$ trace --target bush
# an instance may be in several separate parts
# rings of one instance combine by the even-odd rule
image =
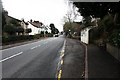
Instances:
[[[3,27],[3,32],[5,32],[11,35],[15,34],[16,33],[16,29],[15,26],[9,25],[5,25],[4,29]]]
[[[24,28],[20,27],[17,27],[16,30],[16,32],[21,33],[25,32],[24,31]]]
[[[42,34],[38,34],[34,35],[20,35],[16,36],[16,35],[2,36],[2,43],[5,44],[13,43],[23,41],[36,39],[40,39],[38,38],[45,36]],[[49,36],[47,37],[51,37],[54,36],[50,33],[46,34]]]
[[[120,48],[120,29],[118,30],[114,30],[113,32],[108,39],[108,42],[115,46]]]
[[[53,37],[53,34],[51,33],[46,34],[49,36],[47,37]]]
[[[34,35],[35,40],[36,39],[38,39],[42,36],[39,34],[38,34]]]

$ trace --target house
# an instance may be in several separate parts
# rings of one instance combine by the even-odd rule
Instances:
[[[7,11],[5,12],[6,24],[11,24],[11,21],[18,23],[19,25],[16,26],[16,28],[22,28],[23,30],[23,32],[22,33],[16,32],[16,35],[31,35],[40,34],[40,32],[44,30],[44,27],[42,22],[37,21],[33,21],[31,20],[27,22],[23,21],[25,20],[23,19],[20,20],[13,17],[9,16]],[[30,29],[33,31],[30,33],[26,33],[26,29]]]
[[[26,29],[28,29],[28,24],[29,26],[28,22],[25,22],[24,19],[22,19],[20,24],[21,26],[24,30],[24,31],[23,35],[29,35],[26,33]]]
[[[92,28],[88,27],[81,30],[81,41],[84,43],[89,44],[89,30]]]
[[[41,23],[43,22],[35,21],[30,20],[29,22],[28,20],[28,25],[29,23],[28,28],[31,28],[32,32],[28,34],[31,35],[40,34],[42,27],[43,24]]]
[[[16,23],[17,23],[16,29],[17,27],[22,28],[24,29],[22,33],[20,33],[16,32],[16,35],[27,35],[27,33],[25,32],[28,26],[28,23],[23,20],[25,19],[20,20],[13,17],[9,16],[7,11],[6,10],[5,15],[6,24],[11,24],[11,22]],[[19,24],[19,25],[18,26],[18,24]]]
[[[82,27],[81,34],[81,41],[84,43],[89,44],[90,40],[90,34],[89,34],[91,29],[93,29],[93,28],[98,26],[97,21],[100,19],[98,18],[95,19],[95,17],[91,22],[95,24],[94,26],[90,26],[86,27],[83,23],[81,26]]]
[[[7,11],[5,11],[5,14],[6,24],[8,24],[13,20],[14,20],[20,24],[21,24],[22,21],[13,17],[9,16]]]

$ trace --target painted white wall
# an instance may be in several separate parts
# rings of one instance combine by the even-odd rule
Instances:
[[[22,20],[21,25],[24,29],[27,29],[27,26]]]
[[[89,32],[90,28],[86,28],[82,30],[81,33],[81,41],[84,43],[89,44]]]
[[[29,34],[29,35],[33,35],[41,33],[40,32],[40,28],[38,28],[34,26],[29,23],[28,28],[31,28],[32,32],[30,33]]]

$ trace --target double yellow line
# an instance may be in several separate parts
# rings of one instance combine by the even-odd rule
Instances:
[[[60,54],[60,60],[61,58],[60,63],[61,67],[62,66],[64,62],[63,57],[64,57],[65,47],[66,41],[65,39],[63,46],[63,47]],[[58,72],[58,74],[57,79],[60,80],[62,75],[62,70],[61,68]]]
[[[58,78],[57,76],[58,80],[62,79],[61,78],[62,74],[62,69],[60,69],[58,73]],[[60,65],[62,66],[64,62],[62,58],[60,61]]]
[[[62,71],[63,70],[60,70],[58,76],[58,80],[60,80],[61,79]]]

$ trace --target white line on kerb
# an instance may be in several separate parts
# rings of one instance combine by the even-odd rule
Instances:
[[[16,54],[6,58],[1,60],[0,61],[1,62],[5,61],[12,58],[17,56],[23,53],[24,52],[20,52]]]
[[[85,80],[88,80],[88,59],[87,50],[87,46],[81,42],[82,45],[85,46]]]
[[[87,49],[87,45],[86,47],[86,51],[85,55],[86,53],[85,60],[86,60],[85,65],[85,70],[86,68],[85,73],[85,80],[88,80],[88,60]]]

